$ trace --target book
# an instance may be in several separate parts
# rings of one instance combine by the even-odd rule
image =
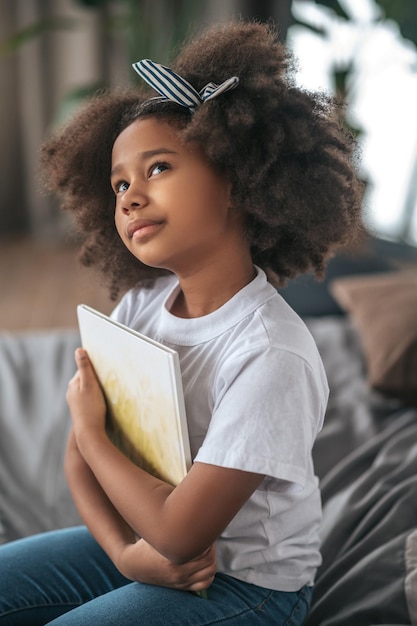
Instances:
[[[108,408],[107,431],[111,440],[124,454],[140,467],[174,486],[181,482],[192,465],[178,352],[116,321],[86,305],[78,305],[77,312],[82,346],[86,349],[104,393]]]

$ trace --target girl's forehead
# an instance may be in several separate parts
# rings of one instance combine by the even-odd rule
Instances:
[[[181,139],[178,126],[160,118],[152,117],[147,117],[136,120],[124,129],[115,140],[112,151],[112,171],[128,161],[149,158],[161,154],[172,154],[185,159],[196,158],[206,159],[200,147],[193,142],[184,143]]]
[[[116,139],[114,144],[113,151],[117,150],[121,147],[136,146],[136,150],[148,150],[153,149],[155,145],[162,142],[166,145],[180,147],[181,143],[179,138],[177,129],[171,124],[165,120],[163,120],[153,117],[147,117],[136,120],[124,129]]]

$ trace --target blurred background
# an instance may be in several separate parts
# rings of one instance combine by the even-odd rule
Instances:
[[[304,88],[325,90],[337,94],[346,101],[346,123],[358,134],[362,155],[361,175],[368,185],[363,204],[364,218],[370,232],[380,239],[417,246],[417,7],[414,0],[105,0],[0,0],[0,142],[1,148],[0,187],[0,331],[72,326],[76,325],[75,306],[81,301],[107,312],[114,306],[96,274],[78,266],[76,244],[70,219],[58,209],[57,201],[41,192],[37,168],[39,148],[42,140],[99,88],[123,86],[139,80],[131,68],[131,62],[146,57],[168,64],[174,48],[194,27],[240,16],[274,21],[279,27],[280,37],[294,52],[298,59],[297,83]]]

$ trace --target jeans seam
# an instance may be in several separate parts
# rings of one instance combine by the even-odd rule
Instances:
[[[304,588],[300,591],[299,596],[297,601],[293,607],[290,615],[283,626],[292,626],[294,618],[297,619],[297,614],[300,608],[301,603],[302,604],[306,605],[307,612],[306,613],[306,618],[310,607],[310,603],[306,597],[307,590],[308,589]]]
[[[233,619],[233,620],[237,618],[250,613],[254,613],[260,610],[263,611],[263,605],[274,595],[274,591],[271,591],[267,597],[263,598],[261,602],[254,607],[250,607],[239,612],[224,618],[216,619],[213,621],[205,622],[204,626],[209,626],[214,624],[218,624],[225,623],[230,620]]]
[[[0,614],[0,619],[14,614],[18,614],[20,612],[25,612],[25,611],[43,608],[66,607],[73,606],[71,607],[77,608],[83,605],[85,602],[61,602],[51,603],[47,603],[37,604],[33,604],[29,606],[20,606],[16,608],[8,610]]]

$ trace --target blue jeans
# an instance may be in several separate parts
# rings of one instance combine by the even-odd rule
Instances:
[[[193,593],[133,582],[122,576],[85,527],[78,527],[38,535],[0,546],[0,626],[53,624],[57,626],[139,626],[165,626],[169,625],[192,626],[219,624],[250,626],[265,625],[297,626],[307,617],[312,589],[306,586],[298,592],[292,593],[273,591],[243,582],[219,573],[210,587],[208,600],[199,597]]]

